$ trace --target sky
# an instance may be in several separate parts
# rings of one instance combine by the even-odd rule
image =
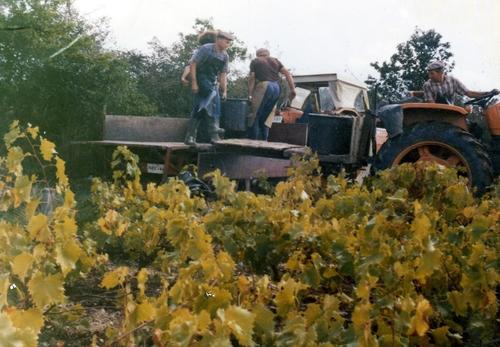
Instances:
[[[262,46],[270,48],[271,54],[279,58],[285,66],[297,74],[324,73],[336,73],[354,81],[364,81],[368,75],[376,73],[370,66],[370,62],[387,60],[396,50],[397,44],[408,40],[416,27],[426,30],[434,29],[443,36],[443,40],[450,42],[456,65],[453,75],[461,80],[469,89],[483,91],[500,87],[500,0],[307,0],[149,0],[75,0],[74,5],[84,17],[92,21],[106,16],[112,35],[108,44],[114,48],[147,51],[149,41],[155,36],[165,45],[175,42],[180,32],[191,32],[196,18],[212,18],[216,28],[233,32],[252,51]]]

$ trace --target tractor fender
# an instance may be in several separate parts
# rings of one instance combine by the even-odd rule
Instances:
[[[466,116],[468,115],[468,111],[461,107],[453,105],[433,103],[406,103],[400,105],[403,112],[403,127],[406,128],[418,123],[434,121],[438,121],[442,123],[448,123],[458,127],[468,132],[468,127],[466,121]]]

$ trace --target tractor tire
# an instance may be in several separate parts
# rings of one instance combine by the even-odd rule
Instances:
[[[383,170],[402,163],[411,163],[419,161],[435,162],[448,167],[462,167],[464,175],[468,177],[469,184],[477,189],[477,194],[483,194],[493,181],[493,173],[491,161],[483,145],[469,133],[458,127],[445,123],[432,122],[428,123],[420,123],[405,131],[400,135],[385,142],[375,157],[374,166],[375,171]]]

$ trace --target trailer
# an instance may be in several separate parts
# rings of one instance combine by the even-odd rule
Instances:
[[[246,120],[249,107],[246,99],[229,99],[223,104],[221,126],[226,129],[227,138],[213,143],[200,143],[195,146],[190,146],[183,143],[189,119],[177,117],[147,117],[112,115],[106,115],[104,120],[103,139],[95,141],[85,141],[85,145],[116,146],[123,145],[140,152],[145,150],[156,153],[156,159],[142,158],[141,168],[145,173],[161,175],[164,180],[170,176],[176,176],[186,164],[196,164],[200,177],[209,172],[218,169],[229,178],[241,180],[248,182],[255,177],[282,178],[287,176],[292,163],[292,156],[297,155],[302,156],[314,153],[318,156],[324,172],[328,173],[342,169],[355,172],[368,164],[368,158],[373,155],[376,146],[374,117],[368,112],[369,105],[365,86],[339,79],[336,74],[294,76],[296,86],[303,99],[298,98],[278,115],[271,127],[268,141],[252,140],[245,138]],[[297,115],[293,120],[286,115],[292,112]]]

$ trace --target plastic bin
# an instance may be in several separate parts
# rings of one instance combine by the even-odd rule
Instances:
[[[321,154],[346,155],[350,153],[351,138],[352,134],[352,129],[354,122],[354,117],[347,115],[332,115],[310,114],[309,123],[309,128],[308,143],[314,152]]]
[[[239,132],[246,131],[247,127],[246,126],[247,116],[250,111],[248,99],[229,98],[222,103],[221,114],[221,127],[228,131],[234,131]]]

